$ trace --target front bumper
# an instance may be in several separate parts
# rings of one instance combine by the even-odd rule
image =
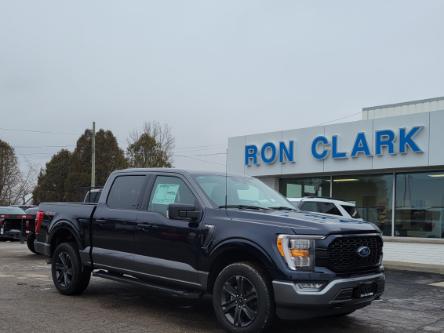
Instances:
[[[384,290],[385,282],[384,272],[375,274],[356,277],[336,279],[328,282],[322,290],[318,291],[309,291],[299,288],[296,282],[284,281],[273,281],[273,287],[275,299],[277,316],[283,319],[303,319],[313,317],[335,315],[350,312],[368,305],[375,299],[380,297]],[[366,293],[358,293],[358,289],[372,286],[372,292]]]
[[[12,239],[17,240],[26,239],[26,235],[21,236],[23,235],[22,234],[21,230],[13,229],[5,230],[3,229],[1,233],[0,231],[0,239]]]

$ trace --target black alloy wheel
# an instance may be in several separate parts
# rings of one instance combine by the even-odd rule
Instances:
[[[221,296],[221,307],[228,322],[236,327],[245,327],[250,325],[257,317],[258,305],[257,301],[258,297],[256,289],[250,281],[245,276],[236,275],[227,280],[224,284]]]
[[[52,278],[55,286],[60,293],[66,295],[76,295],[82,293],[88,286],[91,276],[91,268],[82,265],[78,249],[76,244],[71,242],[66,242],[58,245],[53,254],[52,259]]]
[[[56,277],[57,281],[62,288],[68,288],[72,285],[73,271],[73,266],[72,261],[70,255],[67,251],[60,251],[55,259],[55,267]]]
[[[266,331],[272,324],[275,312],[274,298],[272,292],[271,282],[268,275],[262,267],[256,263],[248,262],[237,262],[229,265],[222,269],[216,278],[213,288],[213,306],[217,320],[223,327],[227,331],[233,333],[258,333]]]

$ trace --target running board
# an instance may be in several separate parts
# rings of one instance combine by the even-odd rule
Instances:
[[[145,281],[124,275],[118,275],[114,273],[110,273],[106,271],[101,270],[99,271],[93,272],[93,276],[99,277],[119,282],[123,282],[147,288],[151,290],[161,292],[169,295],[175,297],[189,299],[197,299],[202,298],[203,292],[196,292],[179,289],[175,289],[150,283]]]

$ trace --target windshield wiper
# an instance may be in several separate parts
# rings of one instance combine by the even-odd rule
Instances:
[[[234,208],[243,209],[260,210],[269,210],[270,208],[258,206],[250,205],[223,205],[218,207],[219,208]]]
[[[269,209],[276,210],[285,210],[296,211],[296,209],[294,208],[289,207],[285,206],[279,206],[275,207],[268,207]]]

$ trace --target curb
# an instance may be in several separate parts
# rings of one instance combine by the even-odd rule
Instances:
[[[443,274],[444,276],[444,265],[438,265],[426,264],[406,262],[394,261],[384,261],[383,263],[385,268],[389,269],[398,270],[412,271],[417,272],[422,272],[438,274]]]

